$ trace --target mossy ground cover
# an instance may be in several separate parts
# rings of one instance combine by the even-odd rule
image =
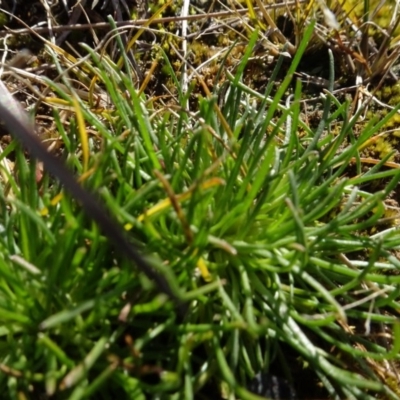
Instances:
[[[64,162],[85,188],[95,193],[125,235],[169,285],[167,292],[113,245],[108,231],[102,231],[58,180],[13,139],[11,128],[2,126],[0,212],[0,387],[3,398],[120,399],[256,399],[273,395],[273,376],[298,398],[399,398],[399,268],[398,195],[399,169],[396,86],[398,15],[394,4],[386,4],[393,18],[381,28],[375,24],[379,4],[364,5],[362,12],[334,2],[328,4],[308,2],[273,4],[258,2],[132,2],[115,0],[26,4],[23,0],[2,2],[5,22],[2,31],[2,83],[36,120],[36,133],[51,154]],[[262,375],[267,384],[261,392],[253,382]],[[18,63],[14,57],[24,48],[30,49]]]

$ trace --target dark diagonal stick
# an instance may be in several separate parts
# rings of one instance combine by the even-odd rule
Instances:
[[[182,312],[182,301],[172,288],[167,279],[152,267],[128,240],[124,233],[123,228],[109,217],[107,211],[91,193],[83,188],[75,179],[73,175],[62,162],[55,155],[50,154],[35,135],[33,125],[30,121],[27,114],[13,98],[3,83],[0,80],[0,119],[4,122],[10,133],[14,136],[27,148],[31,155],[43,162],[45,168],[60,180],[60,181],[76,200],[80,202],[83,208],[90,217],[98,224],[105,235],[114,242],[115,247],[119,248],[125,255],[134,262],[139,269],[155,282],[161,291],[178,303]]]

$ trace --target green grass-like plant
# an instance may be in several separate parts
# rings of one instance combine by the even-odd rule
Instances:
[[[105,55],[84,46],[90,57],[69,74],[79,74],[81,82],[95,82],[93,92],[108,95],[109,105],[99,107],[76,96],[55,82],[45,81],[73,111],[69,123],[64,125],[56,108],[53,115],[62,143],[62,156],[86,188],[96,192],[155,268],[162,272],[189,307],[184,314],[120,253],[48,172],[40,182],[37,178],[37,162],[28,159],[14,141],[1,155],[3,183],[0,188],[0,386],[3,399],[50,397],[60,399],[181,399],[204,398],[213,387],[222,398],[261,399],[246,388],[259,371],[274,373],[270,366],[279,359],[289,381],[297,381],[284,357],[289,350],[307,368],[311,369],[332,398],[399,398],[390,376],[382,377],[380,366],[399,359],[400,329],[397,319],[400,263],[394,255],[400,244],[398,230],[391,226],[369,233],[385,215],[385,200],[400,181],[400,170],[385,168],[385,160],[368,170],[362,168],[358,149],[396,113],[398,106],[380,122],[372,121],[357,135],[352,131],[364,109],[350,117],[350,104],[339,100],[326,90],[320,124],[314,131],[301,119],[301,84],[296,80],[291,98],[284,98],[314,28],[312,23],[306,30],[286,76],[278,90],[273,86],[280,61],[262,95],[243,84],[242,76],[258,34],[254,32],[235,76],[231,76],[227,92],[216,86],[211,97],[198,98],[198,112],[190,113],[186,108],[190,93],[182,93],[176,106],[160,108],[135,88],[127,59],[122,70]],[[6,156],[15,152],[15,170],[6,169]],[[65,85],[69,84],[65,66],[55,54]],[[391,333],[386,342],[375,337],[387,328]],[[342,121],[340,130],[331,131],[330,126],[336,120]],[[380,183],[379,190],[368,190],[372,183]],[[170,74],[180,83],[171,67]],[[357,173],[349,173],[352,164]],[[333,88],[333,66],[330,81]]]

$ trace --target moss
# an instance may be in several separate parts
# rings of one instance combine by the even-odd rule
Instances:
[[[389,101],[388,102],[389,105],[394,106],[398,105],[400,102],[400,95],[396,95],[396,96],[391,97]]]
[[[383,86],[381,93],[379,93],[379,97],[385,98],[389,98],[392,94],[392,88],[389,86],[385,86],[384,88]]]
[[[373,15],[372,22],[373,22],[382,28],[387,29],[390,25],[393,14],[394,7],[396,6],[396,1],[392,0],[387,0],[382,4],[384,4],[376,13],[375,11],[380,5],[382,2],[379,0],[370,0],[369,5],[369,14]],[[350,0],[341,2],[344,10],[349,13],[350,18],[358,20],[361,20],[365,14],[364,6],[364,2],[360,2],[355,0]],[[370,34],[381,35],[380,31],[371,25]],[[400,26],[398,26],[395,31],[392,35],[393,37],[400,34]]]
[[[0,12],[0,26],[5,26],[3,25],[7,24],[8,20],[8,18],[6,14]]]
[[[385,137],[380,137],[382,138],[378,138],[378,139],[375,146],[375,150],[379,153],[381,158],[382,158],[393,152],[394,149],[393,148],[389,140]]]
[[[390,388],[396,393],[396,395],[400,396],[400,389],[398,385],[398,381],[395,377],[391,376],[388,376],[385,381]]]
[[[7,40],[7,45],[11,48],[19,48],[26,47],[30,48],[31,43],[32,45],[33,40],[31,36],[26,34],[22,34],[18,35],[13,35],[8,37]]]

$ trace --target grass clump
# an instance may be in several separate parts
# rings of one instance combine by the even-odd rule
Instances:
[[[52,44],[46,50],[56,64],[59,76],[54,80],[39,78],[49,91],[40,101],[53,111],[52,151],[57,151],[85,187],[96,192],[150,263],[167,277],[173,291],[184,300],[187,310],[182,310],[115,248],[70,195],[34,160],[28,158],[14,141],[4,147],[1,157],[0,216],[0,385],[4,398],[123,399],[261,398],[250,390],[250,384],[259,373],[279,374],[289,382],[301,398],[399,398],[396,380],[400,334],[397,317],[400,275],[397,254],[400,243],[399,231],[387,219],[391,199],[396,195],[400,174],[387,153],[367,170],[362,150],[397,113],[397,105],[380,120],[358,124],[368,105],[368,99],[353,113],[352,103],[334,95],[334,61],[330,51],[328,88],[322,95],[322,111],[316,128],[308,126],[302,107],[302,83],[294,77],[315,27],[313,22],[306,25],[286,74],[278,89],[274,83],[287,54],[280,55],[262,94],[249,87],[243,78],[259,34],[254,30],[241,61],[224,85],[215,85],[212,93],[193,98],[190,84],[185,92],[171,64],[164,63],[178,92],[172,104],[165,104],[137,89],[121,39],[115,38],[122,56],[120,65],[105,53],[83,46],[88,55],[77,63]],[[85,90],[71,86],[71,77],[78,78]],[[195,102],[198,106],[194,113],[187,108]]]

